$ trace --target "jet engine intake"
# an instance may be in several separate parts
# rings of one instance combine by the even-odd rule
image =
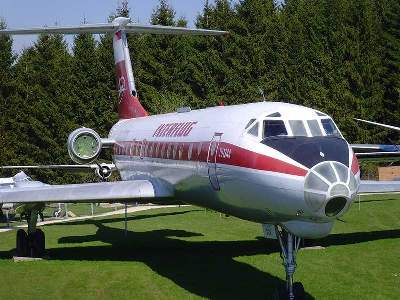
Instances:
[[[308,206],[315,216],[321,219],[332,219],[338,217],[347,211],[351,203],[354,201],[359,185],[358,181],[352,173],[350,168],[339,162],[333,161],[326,161],[318,164],[312,168],[306,176],[304,194],[305,200]]]
[[[79,164],[87,164],[92,162],[97,159],[101,152],[102,146],[102,140],[97,132],[89,128],[79,128],[74,131],[69,135],[68,142],[68,151],[70,156],[73,161]]]

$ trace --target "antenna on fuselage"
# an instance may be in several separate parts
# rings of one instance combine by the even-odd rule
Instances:
[[[264,102],[266,102],[265,93],[264,95],[264,90],[263,89],[259,87],[259,91],[262,97]]]

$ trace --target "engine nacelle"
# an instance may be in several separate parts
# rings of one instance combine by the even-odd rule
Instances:
[[[73,161],[79,164],[87,164],[92,162],[97,159],[101,152],[102,148],[102,140],[97,132],[89,128],[79,128],[74,131],[69,135],[68,142],[68,151],[70,156]]]

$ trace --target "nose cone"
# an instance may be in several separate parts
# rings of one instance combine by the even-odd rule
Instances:
[[[359,184],[350,169],[342,163],[335,161],[326,161],[318,164],[311,168],[305,178],[305,187],[304,192],[305,200],[310,209],[319,217],[328,218],[338,217],[347,211],[351,203],[355,199]]]

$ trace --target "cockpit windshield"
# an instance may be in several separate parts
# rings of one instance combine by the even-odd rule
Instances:
[[[315,119],[297,119],[291,120],[286,119],[276,112],[275,114],[268,115],[261,120],[253,118],[247,124],[245,129],[246,129],[247,134],[257,138],[264,139],[274,137],[280,137],[284,136],[295,137],[308,137],[331,136],[342,138],[341,134],[335,125],[332,119],[326,115],[321,113],[317,115]]]
[[[264,123],[264,131],[263,137],[265,138],[275,136],[286,136],[288,135],[286,127],[283,121],[281,120],[265,120]]]
[[[327,136],[334,136],[341,137],[339,131],[331,119],[321,119],[321,122],[323,127],[325,131]]]
[[[293,136],[308,136],[307,133],[306,129],[302,120],[289,120],[289,124],[292,130]]]

